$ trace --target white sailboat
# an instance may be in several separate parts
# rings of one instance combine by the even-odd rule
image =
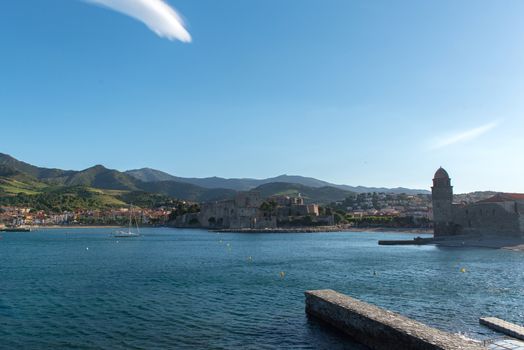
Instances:
[[[121,238],[136,237],[140,236],[140,233],[138,225],[138,220],[135,220],[136,226],[136,232],[131,231],[132,225],[132,206],[130,206],[129,213],[129,221],[128,230],[126,231],[122,230],[116,231],[113,235],[114,237]]]

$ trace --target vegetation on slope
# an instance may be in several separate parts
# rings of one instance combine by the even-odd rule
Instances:
[[[64,185],[71,186],[87,186],[97,188],[119,190],[139,190],[140,182],[127,174],[114,170],[108,169],[100,165],[95,166],[76,173],[68,177],[63,183]]]
[[[35,194],[44,188],[48,186],[33,177],[16,170],[11,167],[4,165],[0,165],[0,195],[15,195],[19,193],[31,194]]]
[[[184,200],[203,202],[208,201],[220,200],[234,197],[236,192],[234,190],[220,189],[207,189],[194,185],[172,181],[163,181],[159,182],[150,182],[141,184],[141,189],[148,192],[154,193],[158,193]]]
[[[127,204],[110,195],[106,194],[102,191],[81,186],[68,187],[49,188],[40,193],[34,194],[19,193],[14,196],[0,196],[0,205],[7,206],[28,207],[37,210],[42,210],[52,213],[60,213],[64,211],[72,211],[82,209],[103,209],[111,207],[125,206]]]
[[[28,207],[40,200],[43,201],[39,207],[50,208],[57,210],[62,207],[84,209],[91,205],[95,208],[115,206],[130,203],[144,207],[153,207],[169,203],[175,199],[196,202],[214,201],[233,198],[237,192],[227,188],[205,188],[218,183],[232,187],[237,180],[245,186],[259,185],[253,189],[259,191],[264,199],[275,195],[302,196],[308,204],[313,202],[323,204],[343,200],[354,192],[336,185],[325,186],[326,183],[315,179],[291,176],[283,176],[267,180],[210,178],[206,179],[189,179],[201,181],[202,185],[192,184],[170,175],[151,169],[141,169],[124,173],[116,170],[109,169],[99,165],[80,171],[41,168],[17,160],[0,152],[0,191],[1,203],[17,203]],[[282,180],[278,182],[263,183],[272,180]],[[56,201],[65,200],[64,206]],[[170,179],[166,181],[151,181],[159,179]],[[290,181],[305,182],[309,185],[302,183],[292,183]]]
[[[27,163],[18,160],[6,154],[0,153],[0,166],[5,166],[32,177],[41,180],[51,178],[49,179],[55,178],[66,177],[74,171],[67,171],[59,169],[53,169],[37,167]]]
[[[131,192],[123,192],[116,197],[126,203],[132,204],[139,207],[146,208],[157,208],[163,206],[174,206],[180,202],[172,197],[161,194],[151,193],[140,191],[135,191]]]
[[[277,195],[297,196],[300,194],[306,203],[318,203],[322,204],[329,203],[341,200],[353,194],[352,192],[343,190],[329,186],[317,188],[297,184],[283,183],[269,183],[257,187],[256,190],[260,192],[262,197],[265,198]]]

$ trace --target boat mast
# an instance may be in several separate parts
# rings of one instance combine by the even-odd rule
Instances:
[[[139,226],[138,222],[138,218],[135,218],[135,222],[137,230],[137,234],[140,234]]]
[[[131,203],[129,210],[129,218],[128,233],[131,233],[132,217],[132,205]]]

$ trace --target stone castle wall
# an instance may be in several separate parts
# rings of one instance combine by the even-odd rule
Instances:
[[[517,203],[517,210],[519,214],[519,220],[520,232],[524,234],[524,203]]]
[[[503,203],[477,203],[466,206],[455,206],[452,221],[461,228],[459,233],[467,234],[488,235],[521,235],[521,223],[522,217],[519,213],[515,211],[515,203],[511,202],[505,202]]]
[[[237,229],[252,228],[272,228],[276,227],[276,218],[264,217],[260,209],[263,202],[258,192],[253,191],[251,192],[242,192],[237,194],[234,199],[230,200],[207,203],[202,203],[200,212],[198,215],[199,224],[205,228],[233,228]]]
[[[440,168],[435,174],[433,181],[432,193],[434,224],[434,237],[467,234],[477,235],[524,236],[524,201],[520,200],[508,200],[502,197],[495,198],[488,200],[466,205],[460,205],[452,204],[453,198],[453,188],[448,174],[444,169]]]
[[[326,223],[331,226],[335,223],[332,215],[324,217],[319,217],[319,208],[317,204],[311,204],[307,205],[303,204],[303,198],[275,197],[270,199],[285,206],[278,207],[274,210],[262,209],[263,200],[258,191],[251,191],[249,192],[241,192],[236,195],[234,199],[229,200],[201,203],[199,213],[192,215],[184,215],[176,219],[176,225],[180,227],[199,227],[213,229],[267,229],[276,228],[279,222],[288,221],[292,219],[309,217],[315,224],[321,224]]]

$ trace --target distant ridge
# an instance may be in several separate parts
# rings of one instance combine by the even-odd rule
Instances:
[[[130,170],[124,172],[132,176],[137,179],[144,182],[170,181],[177,181],[178,179],[177,177],[161,171],[149,168],[140,168],[142,169]]]
[[[220,188],[229,189],[237,191],[246,191],[270,183],[283,183],[298,184],[315,188],[328,187],[332,187],[347,191],[359,193],[373,192],[416,194],[429,194],[429,190],[416,189],[412,189],[401,187],[394,188],[374,187],[356,186],[340,185],[331,183],[313,178],[294,175],[281,175],[276,177],[264,179],[240,178],[231,178],[229,179],[217,177],[199,178],[189,178],[177,177],[162,171],[149,168],[144,168],[126,171],[126,173],[144,182],[167,181],[175,181],[187,183],[210,189],[215,188]]]
[[[13,197],[22,194],[36,198],[23,197],[17,203],[33,203],[49,199],[63,198],[64,201],[84,204],[95,203],[99,206],[106,205],[121,205],[125,201],[143,197],[147,201],[157,201],[164,198],[198,202],[215,201],[233,198],[238,191],[256,190],[261,192],[263,197],[278,195],[302,196],[306,202],[324,204],[341,200],[358,192],[423,193],[429,193],[425,191],[400,188],[394,189],[345,186],[333,184],[313,178],[293,175],[283,175],[266,179],[228,179],[216,177],[204,178],[181,178],[155,169],[145,168],[123,172],[98,165],[79,171],[39,167],[17,160],[9,155],[0,153],[0,199],[5,203],[13,203]]]
[[[18,160],[4,153],[0,153],[0,165],[11,168],[22,173],[29,175],[35,178],[41,179],[52,178],[58,178],[70,175],[75,171],[69,171],[65,170],[37,167],[27,163]]]
[[[295,197],[300,195],[304,199],[306,203],[329,203],[343,200],[348,197],[354,195],[354,192],[342,190],[338,188],[326,186],[324,187],[312,187],[294,183],[274,182],[258,186],[255,190],[259,191],[262,197],[268,197],[278,195],[294,196]]]
[[[58,183],[68,186],[88,186],[98,188],[117,190],[139,190],[141,186],[141,182],[131,176],[116,170],[108,169],[101,165],[96,165],[96,166],[71,174],[66,178],[62,178]]]

